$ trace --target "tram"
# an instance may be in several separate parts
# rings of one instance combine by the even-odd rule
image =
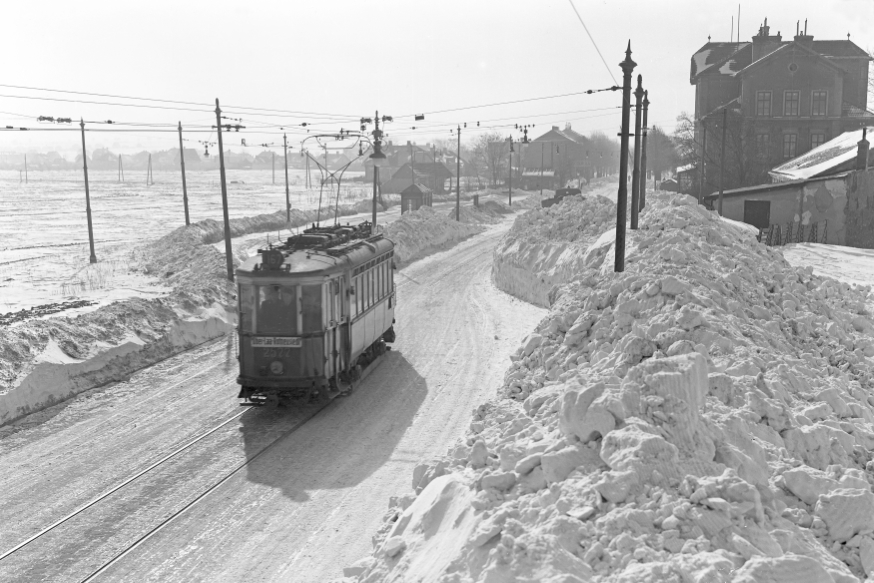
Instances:
[[[394,243],[382,235],[373,233],[372,224],[366,221],[356,226],[311,227],[280,244],[261,249],[237,269],[238,299],[239,377],[241,406],[300,400],[326,401],[351,391],[366,369],[388,350],[387,344],[394,341],[396,294],[393,275]]]

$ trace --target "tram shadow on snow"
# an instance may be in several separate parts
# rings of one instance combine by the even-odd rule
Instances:
[[[296,501],[309,501],[309,491],[328,489],[341,489],[355,486],[394,457],[397,463],[409,464],[410,480],[413,468],[419,460],[394,455],[401,438],[412,423],[427,394],[427,383],[400,352],[390,351],[378,366],[350,396],[336,399],[292,433],[283,438],[246,466],[248,481],[283,490],[284,495]],[[241,417],[241,427],[247,458],[255,457],[271,440],[265,434],[265,425],[274,425],[284,417],[295,416],[305,412],[305,406],[296,412],[294,408],[280,409],[263,407]]]

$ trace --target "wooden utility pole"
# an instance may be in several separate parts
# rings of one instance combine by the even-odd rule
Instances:
[[[182,179],[185,222],[186,226],[190,225],[187,191],[186,175],[184,157],[184,153],[181,122],[180,120],[178,123],[178,130],[180,154],[180,159]]]
[[[152,157],[150,152],[148,159],[147,178],[147,186],[154,184],[154,182],[152,174]]]
[[[642,140],[641,165],[640,190],[639,201],[639,209],[643,211],[646,201],[646,180],[647,158],[648,114],[648,107],[649,103],[648,96],[648,91],[645,91],[643,103]]]
[[[232,251],[228,207],[226,177],[223,152],[221,113],[218,97],[216,99],[216,113],[218,142],[220,166],[220,176],[222,200],[223,212],[224,232],[226,259],[228,278],[229,281],[234,282]]]
[[[720,180],[720,186],[718,202],[718,214],[722,217],[723,209],[724,176],[725,158],[725,145],[726,137],[727,115],[727,108],[723,108],[723,122],[721,144]]]
[[[410,158],[411,180],[411,185],[415,185],[414,166],[414,156],[412,142],[409,143],[410,151]]]
[[[634,165],[632,171],[631,215],[630,228],[637,231],[638,225],[640,176],[641,136],[642,106],[642,99],[644,92],[642,85],[642,75],[637,75],[637,86],[634,94],[636,99],[635,116]]]
[[[541,199],[543,194],[543,178],[544,156],[544,142],[541,142],[541,154],[540,177],[540,193]]]
[[[461,176],[460,171],[460,164],[461,160],[460,151],[460,145],[461,127],[462,126],[458,125],[457,130],[457,169],[456,192],[456,220],[460,222],[460,180]]]
[[[287,136],[285,133],[283,136],[284,150],[284,158],[285,180],[286,208],[287,220],[290,224],[290,195],[289,190],[288,167],[288,158],[287,154],[288,150],[287,141]]]
[[[124,183],[124,176],[123,167],[122,156],[123,155],[119,154],[118,159],[118,182],[120,183]]]
[[[703,204],[703,195],[705,180],[705,164],[706,142],[706,138],[707,134],[706,129],[706,125],[703,119],[701,120],[702,132],[702,145],[700,157],[699,180],[698,204]]]
[[[617,202],[617,220],[615,244],[615,253],[614,272],[623,272],[625,260],[625,229],[627,205],[627,174],[630,113],[631,75],[636,64],[631,58],[630,40],[626,52],[626,58],[619,64],[623,71],[622,104],[622,118],[620,148],[619,184]]]
[[[508,206],[512,206],[512,167],[513,141],[511,135],[509,140],[510,144],[508,158],[509,156],[508,171]]]
[[[83,159],[83,168],[85,185],[86,199],[86,210],[90,252],[90,256],[89,260],[92,264],[97,262],[94,245],[92,218],[90,203],[90,196],[87,163],[87,158],[84,127],[85,127],[84,120],[80,117],[80,124],[82,141]]]

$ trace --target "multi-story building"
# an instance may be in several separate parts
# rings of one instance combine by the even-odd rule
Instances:
[[[734,130],[736,156],[752,154],[754,160],[734,160],[741,176],[732,181],[734,186],[741,186],[761,178],[762,173],[788,159],[793,158],[845,132],[871,124],[874,115],[867,107],[869,63],[873,58],[848,38],[844,40],[816,40],[808,34],[806,22],[791,41],[784,41],[780,33],[772,36],[766,19],[751,42],[708,42],[691,57],[690,83],[696,87],[695,115],[697,143],[704,141],[701,130],[706,126],[708,132],[720,130],[723,109],[730,110],[732,118],[725,126]],[[706,137],[708,154],[719,147],[719,134]],[[755,171],[749,169],[755,165],[760,167]]]

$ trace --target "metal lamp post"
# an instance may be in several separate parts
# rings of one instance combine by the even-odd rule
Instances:
[[[374,119],[375,129],[371,132],[374,138],[373,145],[373,152],[369,157],[373,164],[374,169],[373,190],[372,213],[372,227],[375,233],[377,219],[377,200],[379,184],[379,168],[385,165],[387,160],[385,154],[381,151],[382,145],[381,137],[384,135],[379,126],[380,119],[377,111]],[[383,121],[389,121],[389,118]]]

